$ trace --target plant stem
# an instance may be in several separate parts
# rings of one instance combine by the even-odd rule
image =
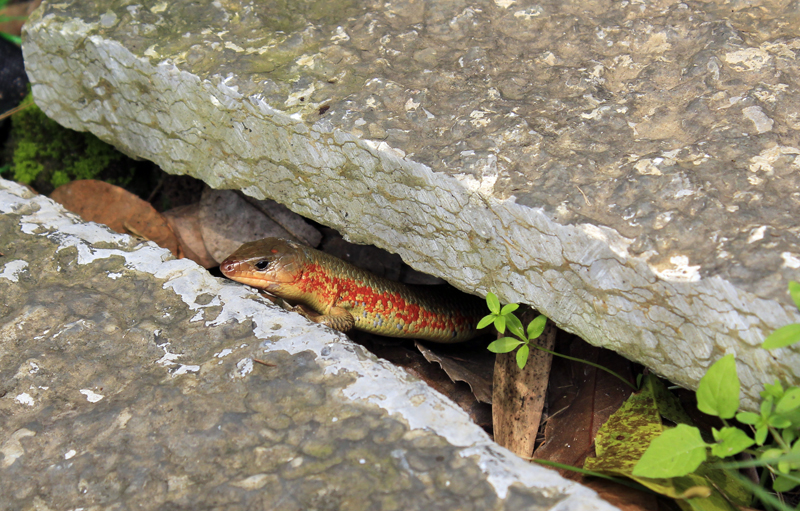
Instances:
[[[558,353],[539,346],[533,343],[528,343],[530,346],[555,356],[561,357],[570,360],[587,364],[604,371],[616,377],[630,387],[635,391],[639,390],[636,386],[628,381],[628,380],[617,373],[599,364],[578,358]]]
[[[649,493],[653,494],[657,493],[640,484],[626,479],[618,478],[601,473],[548,460],[541,459],[525,458],[535,463],[571,471],[589,476],[601,478],[626,486]]]
[[[787,454],[791,451],[791,447],[785,443],[780,433],[773,427],[768,425],[768,428],[772,436],[775,440],[782,448],[785,454]]]
[[[744,485],[767,507],[781,511],[794,511],[794,509],[787,505],[774,495],[768,491],[761,485],[754,484],[750,480],[731,470],[725,470],[726,474],[733,479],[737,479]]]

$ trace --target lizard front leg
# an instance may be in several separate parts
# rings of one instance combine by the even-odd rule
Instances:
[[[341,332],[346,332],[352,329],[355,323],[355,320],[348,310],[341,307],[331,307],[327,314],[313,315],[306,310],[302,310],[300,306],[293,308],[314,323],[322,324]]]
[[[327,307],[322,308],[325,311],[321,314],[311,313],[308,308],[303,307],[302,304],[295,306],[292,310],[299,313],[314,323],[322,324],[341,332],[346,332],[352,329],[355,324],[355,320],[348,310],[342,307],[335,305],[339,300],[340,291],[337,285],[334,289],[333,295]]]
[[[319,314],[301,304],[292,306],[285,300],[279,297],[276,297],[265,292],[261,291],[260,295],[280,306],[286,311],[298,313],[315,323],[321,324],[342,332],[346,332],[352,329],[355,323],[355,320],[348,310],[341,307],[329,307],[327,313],[323,314]]]

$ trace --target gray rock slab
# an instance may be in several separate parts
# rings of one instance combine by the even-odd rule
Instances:
[[[296,212],[341,231],[353,242],[373,244],[400,254],[409,265],[478,295],[494,290],[504,301],[530,303],[565,329],[644,364],[683,386],[694,388],[710,363],[726,353],[736,353],[746,406],[754,407],[762,383],[777,378],[800,384],[800,349],[765,352],[757,346],[771,331],[800,318],[785,290],[790,279],[800,279],[800,231],[795,223],[800,214],[800,101],[797,15],[768,0],[742,6],[697,2],[563,2],[559,0],[363,1],[269,3],[69,1],[45,3],[27,23],[23,49],[37,104],[66,127],[91,131],[129,154],[155,161],[168,172],[195,175],[216,188],[237,188],[254,197],[276,199]]]
[[[405,372],[373,356],[343,336],[262,301],[247,287],[213,277],[189,260],[174,260],[168,251],[80,220],[43,196],[33,196],[26,188],[0,179],[0,423],[0,509],[269,509],[292,510],[333,509],[470,509],[613,510],[592,491],[543,468],[525,462],[495,444],[451,402]]]

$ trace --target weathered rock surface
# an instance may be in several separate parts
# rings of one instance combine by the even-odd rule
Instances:
[[[298,509],[511,509],[614,510],[588,490],[536,465],[530,465],[495,444],[452,403],[395,367],[383,362],[342,336],[254,297],[249,288],[213,277],[190,260],[173,260],[168,251],[77,219],[43,196],[32,197],[25,188],[0,179],[0,376],[0,509]],[[273,365],[253,364],[256,358]]]
[[[23,48],[36,102],[53,118],[73,129],[89,130],[128,153],[153,160],[169,172],[194,174],[216,188],[238,188],[257,198],[271,198],[362,243],[371,243],[400,254],[407,263],[474,293],[496,292],[503,300],[528,303],[589,342],[614,349],[685,386],[694,387],[709,364],[727,352],[736,353],[747,406],[753,406],[762,382],[778,377],[799,383],[800,351],[792,348],[768,354],[757,346],[774,329],[800,319],[786,292],[787,281],[800,278],[800,214],[800,111],[798,14],[771,0],[742,4],[691,2],[532,2],[527,0],[290,2],[282,3],[151,1],[140,3],[70,0],[45,5],[29,20]]]

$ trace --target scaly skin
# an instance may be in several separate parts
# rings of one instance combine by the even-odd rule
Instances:
[[[408,286],[379,277],[351,265],[333,256],[290,241],[277,238],[267,238],[244,244],[220,265],[222,273],[233,280],[261,289],[275,296],[311,309],[319,315],[311,315],[298,306],[294,309],[315,322],[324,324],[340,331],[347,331],[353,328],[385,336],[420,339],[446,343],[466,341],[475,336],[477,323],[484,314],[482,300],[473,296],[436,289],[440,286]]]

